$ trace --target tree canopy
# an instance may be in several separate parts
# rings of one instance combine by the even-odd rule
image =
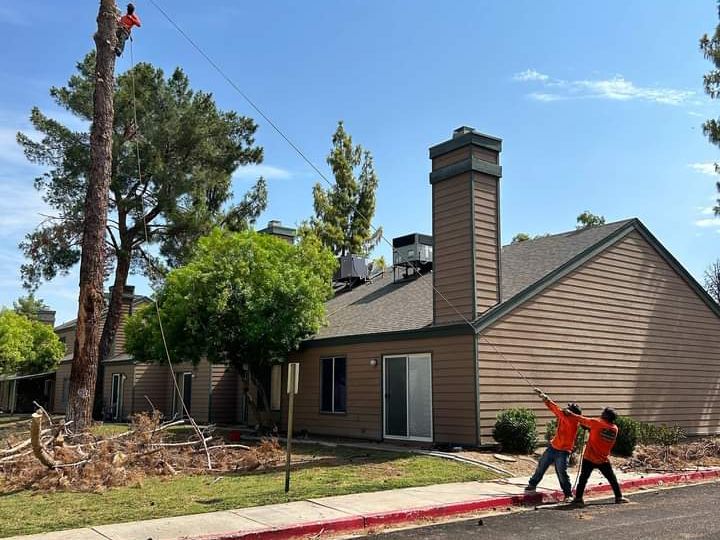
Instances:
[[[576,229],[581,229],[605,224],[606,221],[604,216],[600,215],[596,215],[591,213],[588,209],[577,216],[577,224]]]
[[[55,368],[65,352],[65,348],[51,326],[31,319],[12,310],[4,309],[0,311],[0,373],[11,374],[15,373],[24,374],[41,373]]]
[[[37,319],[38,313],[39,311],[49,309],[49,306],[41,299],[35,298],[34,294],[31,293],[25,296],[21,296],[18,300],[13,302],[13,308],[15,312],[28,318],[33,320]]]
[[[324,303],[332,293],[331,280],[336,264],[333,254],[311,235],[307,235],[295,246],[273,236],[249,231],[233,233],[216,229],[208,236],[201,239],[194,254],[187,265],[171,271],[156,296],[172,360],[197,362],[205,357],[212,362],[227,362],[238,367],[246,363],[253,366],[281,362],[304,339],[318,330],[326,317]],[[129,318],[126,327],[127,351],[140,361],[159,361],[166,358],[154,308],[148,305]]]
[[[710,264],[705,271],[704,276],[704,284],[707,291],[714,300],[720,304],[720,259],[718,259]]]
[[[718,24],[715,29],[714,33],[711,37],[706,34],[700,39],[700,48],[705,58],[713,64],[714,68],[704,75],[703,82],[705,93],[712,99],[716,99],[720,98],[720,24]],[[703,132],[710,142],[717,147],[720,147],[720,119],[709,119],[703,123]],[[720,216],[720,198],[718,198],[714,209],[715,215]],[[720,181],[716,181],[716,189],[720,194]],[[720,18],[720,10],[718,14]]]
[[[263,150],[255,145],[254,136],[257,126],[251,118],[218,108],[211,93],[191,90],[188,77],[178,67],[167,79],[162,69],[141,62],[115,79],[111,178],[106,246],[108,276],[114,272],[113,290],[100,344],[100,360],[106,358],[120,320],[122,295],[130,273],[139,272],[154,280],[162,279],[167,269],[186,262],[198,239],[218,226],[233,230],[241,230],[253,223],[267,203],[266,185],[262,177],[239,202],[233,203],[232,174],[239,166],[261,163]],[[90,168],[90,138],[86,130],[76,131],[47,116],[35,107],[30,122],[43,137],[38,141],[18,133],[18,139],[29,161],[45,166],[47,171],[35,180],[35,185],[54,212],[19,244],[28,261],[21,269],[25,285],[32,291],[41,282],[69,272],[80,260],[85,198]],[[92,122],[95,67],[95,53],[90,53],[77,66],[77,71],[64,87],[54,87],[49,91],[56,103],[84,122]],[[138,125],[135,124],[134,93],[136,97]],[[138,169],[138,152],[142,167]]]
[[[334,185],[326,190],[319,182],[314,186],[313,191],[315,216],[310,220],[310,228],[324,244],[336,255],[356,254],[367,256],[380,240],[382,233],[380,228],[373,232],[371,222],[374,216],[376,203],[375,193],[379,182],[375,169],[371,153],[358,145],[354,145],[350,134],[346,132],[341,120],[332,138],[333,146],[327,160],[332,170],[335,180]]]

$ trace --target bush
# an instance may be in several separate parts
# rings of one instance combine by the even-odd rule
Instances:
[[[531,410],[524,408],[516,408],[503,410],[498,413],[493,432],[494,439],[501,445],[502,451],[512,453],[531,453],[534,449],[537,443],[537,438],[536,419],[535,415]]]
[[[667,447],[675,445],[685,438],[684,430],[678,426],[668,426],[664,424],[659,426],[642,422],[638,422],[638,428],[637,435],[639,444],[648,445],[659,445]]]
[[[616,421],[619,430],[617,439],[613,451],[615,455],[623,456],[627,457],[632,456],[633,452],[638,441],[638,433],[641,429],[640,427],[641,423],[627,416],[619,416]]]

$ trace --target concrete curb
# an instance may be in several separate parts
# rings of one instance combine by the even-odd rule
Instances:
[[[253,531],[245,531],[192,537],[187,540],[284,540],[305,536],[318,535],[325,532],[341,532],[360,531],[379,526],[409,523],[419,520],[460,515],[485,510],[495,510],[517,506],[559,502],[564,497],[561,490],[525,495],[510,495],[439,505],[348,517],[336,519],[290,525],[280,528],[271,528]],[[628,490],[682,483],[689,483],[720,479],[720,468],[716,470],[661,474],[639,479],[620,482],[622,488]],[[605,485],[587,487],[586,494],[601,494],[611,491],[611,486]]]

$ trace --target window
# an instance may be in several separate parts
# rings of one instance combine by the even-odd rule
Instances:
[[[282,365],[273,365],[271,369],[271,394],[270,398],[272,411],[277,411],[281,409],[282,383]]]
[[[346,412],[346,359],[342,357],[321,358],[321,412],[340,413]]]

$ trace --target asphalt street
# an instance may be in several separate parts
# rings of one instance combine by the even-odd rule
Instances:
[[[387,540],[414,540],[430,538],[440,540],[456,540],[460,538],[472,538],[478,540],[513,540],[620,539],[624,540],[657,539],[720,539],[720,482],[650,492],[637,492],[629,495],[630,504],[614,505],[612,499],[589,501],[585,509],[569,509],[563,505],[542,507],[537,509],[411,529],[402,530],[375,535]]]

